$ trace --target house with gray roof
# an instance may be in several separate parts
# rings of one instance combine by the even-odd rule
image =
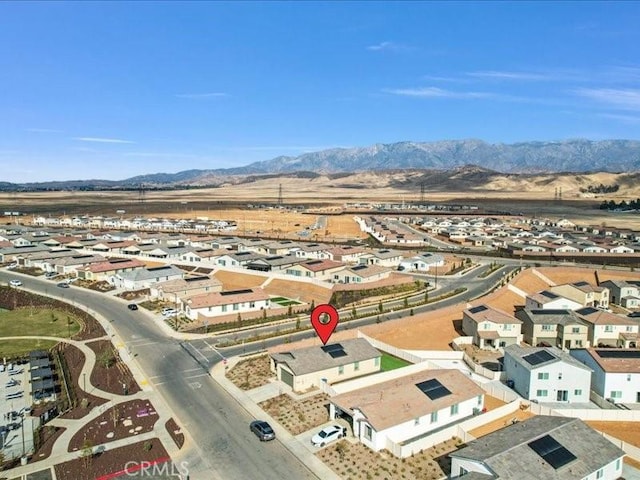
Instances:
[[[302,392],[320,386],[322,382],[332,383],[374,373],[380,370],[381,353],[370,344],[366,339],[357,338],[320,346],[315,346],[271,354],[271,370],[276,373],[278,379],[291,387],[295,392]]]
[[[173,265],[163,265],[158,267],[147,267],[139,269],[117,273],[113,278],[113,283],[116,288],[121,288],[127,290],[135,290],[149,288],[154,284],[184,278],[184,271]]]
[[[464,334],[473,337],[473,343],[482,349],[501,349],[510,344],[520,344],[523,339],[521,328],[522,321],[503,311],[485,304],[484,304],[465,309],[463,313],[462,327]]]
[[[451,478],[464,480],[475,479],[525,480],[615,480],[621,477],[625,452],[612,443],[578,418],[543,416],[539,415],[509,426],[470,442],[467,446],[451,453]]]
[[[621,306],[628,309],[636,309],[640,308],[640,281],[610,280],[606,280],[600,284],[600,285],[609,289],[610,293],[610,302]]]
[[[565,309],[534,309],[525,307],[516,309],[515,316],[522,321],[522,330],[524,341],[532,346],[555,346],[567,349],[576,348],[584,348],[590,345],[589,326],[574,311]]]
[[[510,345],[505,348],[503,362],[508,384],[524,398],[538,402],[588,403],[590,398],[591,378],[592,370],[565,352],[554,347],[523,347],[519,345]]]

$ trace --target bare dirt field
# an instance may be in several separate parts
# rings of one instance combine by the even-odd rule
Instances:
[[[226,372],[225,376],[238,387],[244,390],[250,390],[268,384],[271,379],[275,379],[275,374],[270,369],[270,360],[268,355],[262,355],[245,359],[240,361],[230,370]]]
[[[494,432],[510,425],[516,421],[523,421],[533,416],[532,412],[519,409],[508,415],[504,416],[470,431],[467,433],[477,438]]]
[[[297,435],[313,428],[319,426],[328,421],[329,417],[328,400],[328,396],[323,393],[299,400],[295,400],[286,394],[282,394],[276,397],[263,401],[258,405],[276,420],[293,435]]]
[[[637,447],[640,447],[640,422],[625,422],[603,421],[585,421],[588,425],[597,430],[610,435],[618,439],[631,444]]]

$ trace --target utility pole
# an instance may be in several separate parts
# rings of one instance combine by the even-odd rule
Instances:
[[[420,203],[423,204],[424,204],[425,200],[425,184],[426,183],[422,182],[420,184]]]
[[[282,206],[283,202],[282,184],[279,184],[278,194],[278,198],[277,202],[279,206]]]

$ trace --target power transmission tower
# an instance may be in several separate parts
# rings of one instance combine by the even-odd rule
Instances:
[[[283,184],[279,184],[278,194],[278,198],[277,202],[280,207],[283,203],[282,185]]]
[[[420,202],[422,205],[425,201],[425,186],[424,182],[421,182],[420,185]]]
[[[139,185],[138,196],[138,200],[140,204],[144,203],[145,199],[145,188],[143,183],[140,183]]]

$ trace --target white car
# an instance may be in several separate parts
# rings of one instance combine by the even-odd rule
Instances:
[[[22,286],[22,282],[20,280],[14,279],[15,280],[10,280],[9,284],[13,287],[17,287]]]
[[[166,317],[174,316],[177,315],[178,312],[174,309],[163,309],[162,311],[162,315]]]
[[[342,427],[338,425],[332,425],[327,427],[326,427],[312,437],[311,440],[312,445],[318,447],[323,447],[327,444],[343,437],[346,433],[346,428]]]

